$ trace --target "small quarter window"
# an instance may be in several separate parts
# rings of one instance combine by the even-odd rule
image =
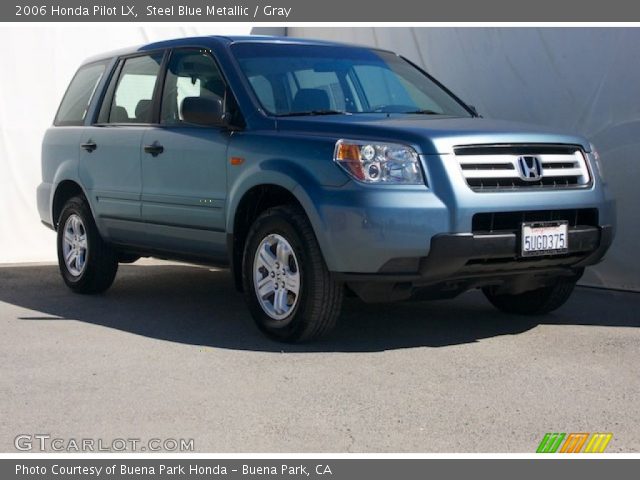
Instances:
[[[55,119],[54,124],[58,126],[65,126],[82,125],[86,117],[89,105],[106,67],[105,63],[95,63],[87,65],[81,67],[73,78],[61,103]]]

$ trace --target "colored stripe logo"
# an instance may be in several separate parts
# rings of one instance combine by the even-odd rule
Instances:
[[[538,447],[535,453],[555,453],[565,436],[565,433],[546,433]]]
[[[614,435],[610,433],[582,433],[547,433],[545,434],[535,453],[603,453]]]
[[[585,449],[585,453],[603,453],[611,439],[613,435],[610,433],[595,433],[591,438]]]

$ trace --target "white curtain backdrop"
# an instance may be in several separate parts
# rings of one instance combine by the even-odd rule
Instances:
[[[636,153],[640,148],[640,29],[526,28],[328,28],[290,27],[287,35],[321,38],[385,47],[400,52],[423,66],[486,116],[551,125],[585,134],[598,146],[604,159],[608,179],[618,199],[619,225],[618,236],[608,258],[585,277],[584,283],[615,288],[640,290],[640,259],[635,250],[640,229],[639,199],[640,171]],[[40,145],[44,131],[51,123],[61,97],[77,67],[83,59],[99,52],[169,38],[207,34],[245,34],[252,31],[249,24],[203,24],[186,27],[172,26],[68,25],[10,26],[0,25],[0,50],[2,61],[0,72],[0,263],[55,261],[54,235],[39,223],[35,202],[35,189],[40,180]],[[254,29],[253,33],[272,33],[282,29]]]
[[[44,132],[50,126],[62,96],[81,61],[98,53],[170,38],[217,34],[248,34],[251,30],[251,24],[201,24],[187,27],[173,26],[110,26],[96,25],[74,26],[16,26],[0,25],[0,56],[2,64],[0,68],[0,263],[52,261],[56,259],[54,233],[41,225],[36,208],[35,190],[40,180],[40,147]]]
[[[605,165],[606,176],[618,201],[618,234],[613,246],[604,262],[589,269],[582,284],[640,291],[640,256],[637,251],[640,232],[640,103],[640,28],[333,28],[291,27],[287,31],[289,36],[315,38],[382,47],[396,51],[422,66],[487,117],[515,120],[552,126],[586,135],[598,147]]]

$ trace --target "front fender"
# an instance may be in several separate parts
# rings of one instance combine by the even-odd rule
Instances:
[[[281,187],[289,191],[301,205],[310,221],[316,237],[329,267],[331,262],[331,246],[325,234],[326,229],[313,199],[318,197],[321,192],[325,189],[311,173],[294,162],[284,159],[270,159],[245,169],[236,179],[229,191],[229,199],[227,203],[226,220],[226,229],[227,233],[233,233],[235,216],[239,205],[245,194],[255,187],[262,185],[273,185]]]

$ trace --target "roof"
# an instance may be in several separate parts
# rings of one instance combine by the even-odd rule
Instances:
[[[245,35],[243,36],[218,36],[218,38],[223,38],[227,39],[232,43],[246,42],[259,43],[273,43],[296,44],[321,45],[334,46],[346,46],[346,44],[336,42],[321,40],[301,38],[282,36],[256,35]]]
[[[365,46],[341,43],[321,40],[306,39],[282,36],[250,35],[237,36],[210,35],[212,36],[189,37],[172,39],[141,45],[126,48],[98,54],[85,60],[86,63],[109,59],[117,56],[126,55],[138,52],[166,48],[170,48],[182,46],[211,46],[212,44],[255,43],[271,43],[301,45],[332,46],[337,46],[359,48],[371,48]]]

